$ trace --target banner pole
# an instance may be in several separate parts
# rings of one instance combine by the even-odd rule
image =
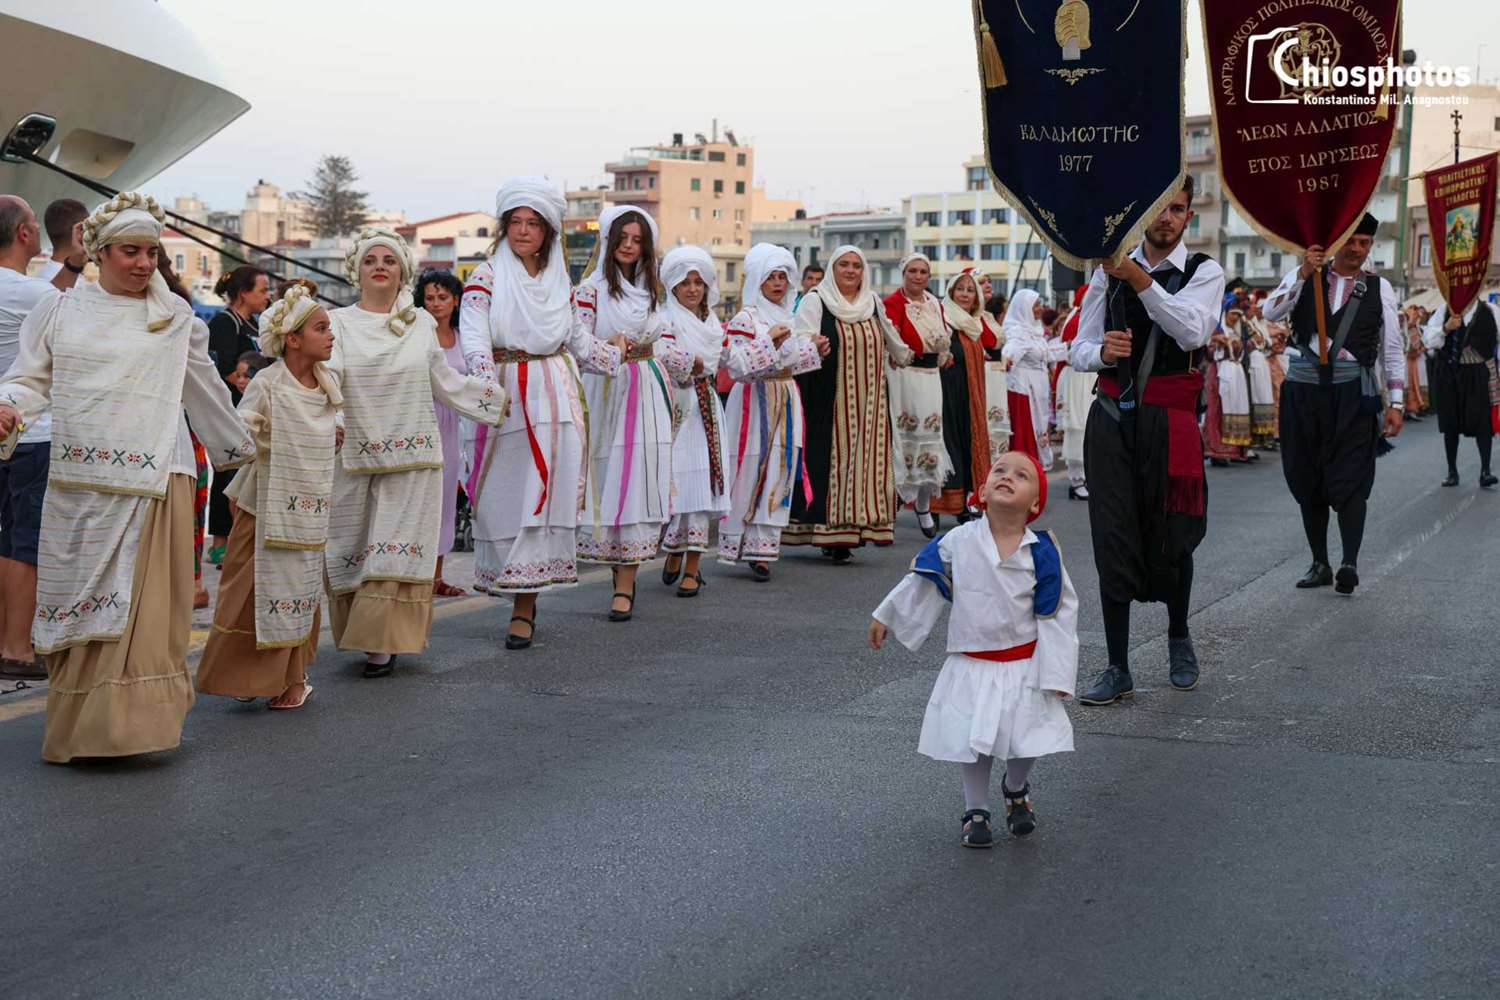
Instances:
[[[1314,297],[1319,349],[1319,365],[1325,367],[1329,364],[1328,351],[1329,346],[1325,315],[1326,311],[1326,301],[1323,278],[1323,268],[1319,267],[1315,273],[1314,290]]]

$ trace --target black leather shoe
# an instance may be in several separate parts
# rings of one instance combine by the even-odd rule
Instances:
[[[771,576],[771,572],[768,564],[760,562],[750,563],[752,578],[757,582],[768,582]]]
[[[1337,572],[1335,589],[1338,594],[1345,595],[1351,595],[1359,584],[1359,579],[1356,566],[1344,563]]]
[[[1174,638],[1169,637],[1169,679],[1173,688],[1180,691],[1191,691],[1198,685],[1200,670],[1195,651],[1190,637]]]
[[[1460,481],[1457,471],[1450,471],[1445,479],[1443,479],[1440,485],[1444,487],[1455,487],[1459,485]]]
[[[528,634],[523,636],[513,632],[508,632],[505,643],[505,649],[510,650],[519,650],[529,648],[532,644],[535,633],[535,627],[534,618],[518,615],[514,615],[509,622],[512,626],[519,621],[529,627]]]
[[[852,559],[852,554],[850,548],[846,547],[837,547],[832,549],[831,559],[836,564],[842,565],[850,563]]]
[[[626,622],[631,620],[633,616],[633,606],[635,598],[635,588],[633,587],[631,593],[617,592],[613,594],[611,598],[623,598],[629,600],[629,607],[625,610],[617,610],[611,607],[608,614],[608,622]]]
[[[1112,665],[1100,673],[1092,684],[1078,699],[1082,705],[1101,706],[1113,704],[1127,698],[1133,698],[1133,680],[1127,669]]]
[[[937,536],[939,525],[939,520],[937,516],[929,513],[926,518],[932,523],[928,524],[922,524],[922,515],[918,515],[919,527],[924,537],[931,539]]]
[[[367,661],[364,668],[363,677],[367,679],[373,679],[387,677],[393,673],[397,657],[393,654],[385,664],[375,664]]]
[[[1331,569],[1326,563],[1314,562],[1304,576],[1294,585],[1300,589],[1309,589],[1330,586],[1333,582],[1333,575]]]
[[[1481,489],[1490,489],[1495,487],[1500,481],[1498,477],[1487,471],[1480,474],[1479,485]]]
[[[1036,818],[1029,797],[1029,781],[1021,790],[1013,792],[1006,787],[1002,778],[1002,792],[1005,802],[1007,828],[1012,836],[1020,838],[1030,834],[1036,829]]]
[[[985,810],[969,810],[963,814],[963,827],[961,841],[962,846],[970,848],[986,849],[993,846],[993,836],[990,824],[991,814]]]

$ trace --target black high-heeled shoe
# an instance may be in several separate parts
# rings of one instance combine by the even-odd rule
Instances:
[[[669,586],[676,584],[682,573],[685,560],[680,556],[676,556],[677,560],[677,566],[675,570],[670,569],[673,556],[669,555],[663,566],[661,578],[664,585]]]

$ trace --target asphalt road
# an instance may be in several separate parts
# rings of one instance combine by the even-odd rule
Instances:
[[[868,614],[922,542],[908,513],[891,550],[863,550],[847,568],[804,554],[783,560],[769,586],[712,563],[703,597],[679,601],[646,570],[633,623],[606,624],[607,580],[544,598],[536,648],[509,654],[500,645],[509,605],[484,598],[448,603],[424,657],[404,659],[391,680],[360,680],[357,657],[324,649],[313,670],[318,693],[304,712],[278,714],[202,698],[178,752],[68,768],[39,762],[42,720],[21,694],[0,699],[3,998],[644,997],[1495,997],[1500,979],[1500,680],[1497,676],[1500,493],[1479,493],[1472,446],[1464,451],[1461,488],[1440,490],[1441,448],[1431,421],[1412,427],[1380,468],[1357,596],[1292,589],[1309,559],[1276,460],[1210,472],[1211,531],[1200,553],[1192,628],[1206,670],[1199,690],[1181,695],[1166,685],[1165,611],[1137,606],[1133,656],[1139,693],[1134,705],[1072,709],[1078,752],[1041,761],[1033,777],[1039,832],[984,853],[957,846],[962,801],[957,771],[914,752],[923,707],[943,654],[937,637],[919,654],[862,647]],[[1083,675],[1103,665],[1085,506],[1058,498],[1047,515],[1082,598]]]

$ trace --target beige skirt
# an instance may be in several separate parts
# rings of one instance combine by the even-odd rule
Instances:
[[[431,582],[416,583],[391,580],[366,580],[356,591],[332,595],[329,602],[330,622],[337,647],[341,650],[396,654],[420,653],[426,648],[432,617],[433,586]]]
[[[307,668],[316,655],[321,611],[315,613],[312,629],[306,641],[296,647],[257,648],[255,617],[255,517],[241,508],[229,536],[213,626],[196,676],[198,693],[244,698],[273,697],[306,680]]]
[[[49,685],[42,757],[49,762],[64,763],[77,758],[126,756],[173,748],[180,743],[183,723],[195,697],[186,664],[194,593],[193,499],[195,484],[192,476],[170,475],[165,499],[149,502],[131,587],[131,604],[125,630],[118,640],[97,640],[46,655]]]

